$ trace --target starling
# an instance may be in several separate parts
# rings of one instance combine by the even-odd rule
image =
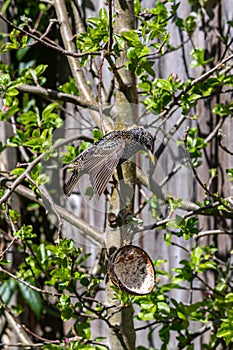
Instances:
[[[108,133],[74,159],[68,164],[64,166],[64,170],[68,168],[72,169],[73,173],[68,181],[64,186],[64,193],[69,196],[70,196],[80,177],[85,174],[89,174],[90,179],[94,192],[99,198],[106,188],[108,183],[118,164],[121,164],[134,155],[138,150],[147,150],[153,163],[154,163],[153,149],[154,139],[150,132],[149,132],[142,127],[134,127],[126,130],[119,130]]]

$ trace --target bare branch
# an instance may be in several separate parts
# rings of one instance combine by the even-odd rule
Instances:
[[[213,235],[223,234],[227,234],[228,233],[223,230],[219,230],[217,229],[215,230],[209,230],[200,232],[196,235],[195,239],[197,240],[203,237]],[[229,233],[230,235],[233,233]]]
[[[11,313],[5,308],[4,312],[6,320],[12,329],[15,334],[16,334],[18,338],[23,344],[27,349],[33,344],[31,340],[24,329],[23,329],[18,321],[16,321],[15,317],[13,317]]]
[[[223,150],[227,153],[231,155],[233,155],[233,151],[230,151],[227,147],[222,144],[222,139],[220,138],[218,138],[218,141],[219,145],[222,149]]]
[[[108,3],[108,8],[109,24],[109,35],[108,46],[107,50],[109,54],[110,53],[112,49],[113,39],[113,34],[112,17],[112,9],[113,3],[112,5],[112,0],[109,0]]]
[[[45,98],[49,98],[53,100],[54,100],[58,99],[63,101],[72,103],[81,107],[86,108],[93,110],[98,111],[98,107],[96,101],[94,104],[77,96],[65,93],[50,89],[43,88],[43,87],[24,84],[21,85],[16,88],[21,92],[26,92],[40,96]]]
[[[54,0],[54,6],[57,16],[57,18],[60,24],[60,30],[63,42],[66,50],[73,53],[76,52],[75,45],[72,40],[73,36],[70,25],[66,6],[64,0]],[[77,84],[82,96],[88,101],[95,105],[95,99],[88,85],[79,61],[76,57],[68,56],[69,63],[74,79]]]
[[[29,174],[36,164],[38,164],[43,158],[45,154],[46,153],[43,153],[36,158],[30,163],[25,171],[12,183],[11,182],[11,186],[7,191],[2,197],[0,200],[0,205],[1,205],[6,201],[7,201],[10,196],[15,190],[17,187],[23,180],[27,175],[28,174]]]
[[[24,324],[20,323],[16,316],[14,314],[8,306],[2,301],[1,296],[0,298],[0,305],[4,310],[6,314],[7,315],[8,319],[15,330],[15,332],[17,327],[18,327],[18,331],[16,333],[21,341],[26,344],[30,344],[31,342],[30,338],[25,333],[25,332],[33,336],[38,339],[42,340],[43,341],[47,341],[50,343],[60,343],[60,341],[58,340],[51,340],[43,338],[39,336],[33,332],[27,327]],[[8,317],[8,316],[12,316],[10,317]]]
[[[103,119],[102,103],[102,87],[103,83],[102,76],[102,70],[104,62],[104,51],[102,51],[99,64],[98,71],[98,101],[99,111],[101,123],[101,130],[102,134],[105,134]]]
[[[5,250],[1,252],[0,257],[0,262],[3,258],[5,254],[6,256],[6,254],[18,239],[19,238],[15,236],[11,241]]]

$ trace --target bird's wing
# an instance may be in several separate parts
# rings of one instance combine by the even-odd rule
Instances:
[[[93,189],[98,199],[98,196],[99,198],[106,188],[109,181],[114,172],[119,161],[119,159],[114,159],[110,158],[112,159],[106,160],[106,163],[101,166],[101,168],[97,167],[93,169],[90,173],[90,178]]]
[[[95,153],[85,158],[83,166],[83,171],[89,173],[92,186],[95,193],[98,197],[103,193],[110,179],[114,172],[124,150],[125,145],[124,141],[118,142],[109,142],[109,139],[106,145],[101,145],[101,148],[96,147]]]

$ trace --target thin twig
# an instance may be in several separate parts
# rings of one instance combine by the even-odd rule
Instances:
[[[34,167],[36,165],[42,160],[46,153],[47,152],[44,152],[36,158],[29,164],[27,168],[12,184],[11,188],[9,188],[0,200],[0,206],[5,202],[7,201],[10,196],[15,190],[17,187],[25,178],[31,171]]]
[[[40,38],[40,40],[43,40],[47,35],[50,31],[53,25],[53,24],[58,22],[57,19],[50,19],[49,24],[47,28]]]
[[[227,147],[222,144],[222,139],[220,138],[218,138],[218,143],[219,145],[222,149],[223,150],[227,153],[231,155],[233,155],[233,151],[230,151]]]
[[[47,47],[67,56],[78,58],[88,55],[99,55],[101,54],[99,51],[91,52],[80,53],[72,52],[68,50],[66,50],[56,45],[49,44],[48,42],[38,37],[22,28],[19,27],[15,25],[6,18],[0,13],[0,18],[13,28],[30,37],[36,41]]]
[[[103,119],[102,102],[102,87],[103,83],[102,74],[102,70],[104,62],[104,51],[101,52],[101,53],[98,70],[98,103],[99,109],[100,121],[101,131],[104,136],[105,132]]]
[[[215,209],[221,204],[220,201],[217,201],[213,203],[202,207],[198,207],[198,209],[195,209],[190,211],[183,215],[183,218],[186,219],[195,215],[209,215],[213,216],[213,213],[211,213],[205,212],[209,209]],[[155,224],[144,226],[143,228],[133,231],[134,234],[139,232],[143,232],[148,230],[152,230],[158,227],[166,226],[166,224],[174,220],[173,218],[168,217],[166,218],[161,220],[154,223]],[[232,213],[225,212],[221,215],[219,214],[220,218],[221,217],[231,218],[232,220],[233,216]]]
[[[188,149],[187,146],[187,140],[189,129],[188,125],[186,128],[186,131],[184,137],[184,148],[187,155],[187,159],[190,165],[193,172],[195,178],[199,185],[204,189],[205,193],[211,197],[211,198],[218,199],[219,203],[219,204],[223,205],[226,209],[226,210],[229,209],[227,205],[226,207],[226,203],[224,203],[218,194],[212,193],[211,193],[207,187],[201,180],[195,168],[189,155]]]
[[[8,254],[7,253],[13,245],[18,239],[19,238],[15,236],[11,241],[5,250],[1,252],[0,256],[0,260],[2,260],[4,256],[4,255]]]
[[[108,18],[109,24],[109,37],[107,50],[109,54],[110,53],[112,49],[113,39],[113,34],[112,17],[112,0],[108,0],[108,14],[109,20]]]
[[[59,297],[63,295],[63,293],[58,293],[52,292],[45,290],[44,290],[33,285],[29,283],[17,276],[10,272],[6,270],[0,266],[0,272],[1,272],[12,278],[22,284],[34,291],[39,293],[42,294],[48,295],[54,297]],[[77,297],[74,295],[68,295],[71,297]]]

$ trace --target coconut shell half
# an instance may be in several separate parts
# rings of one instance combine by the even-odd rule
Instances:
[[[155,272],[153,264],[151,259],[148,255],[142,248],[132,245],[125,245],[115,251],[115,252],[110,258],[108,264],[108,271],[109,277],[114,285],[120,289],[130,294],[137,295],[145,295],[151,293],[154,287],[155,281]]]

